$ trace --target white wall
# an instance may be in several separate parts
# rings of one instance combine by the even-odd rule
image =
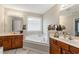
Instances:
[[[43,32],[46,33],[47,32],[47,28],[49,24],[59,24],[59,12],[60,6],[58,5],[56,5],[49,10],[43,15]]]

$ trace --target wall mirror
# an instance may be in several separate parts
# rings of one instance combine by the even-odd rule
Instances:
[[[78,36],[79,36],[79,18],[75,19],[75,35]]]
[[[8,28],[9,26],[9,31],[12,32],[19,32],[23,30],[23,18],[21,17],[13,16],[9,16],[8,23],[9,21]]]

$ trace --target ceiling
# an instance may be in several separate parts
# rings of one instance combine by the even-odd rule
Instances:
[[[75,4],[70,7],[66,9],[61,11],[60,14],[62,15],[66,15],[66,16],[79,14],[79,4]]]
[[[3,4],[2,6],[6,7],[4,8],[9,8],[18,10],[22,10],[23,11],[36,13],[41,14],[45,13],[47,11],[55,5],[56,4]]]

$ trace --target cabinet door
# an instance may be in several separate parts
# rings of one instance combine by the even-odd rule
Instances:
[[[14,36],[12,40],[12,48],[22,48],[23,46],[23,36]]]
[[[72,53],[68,50],[62,49],[62,54],[70,54]]]
[[[11,39],[8,37],[4,37],[3,44],[4,50],[8,50],[11,49]]]
[[[58,41],[57,40],[57,44],[62,48],[66,50],[69,50],[69,45],[65,43]]]
[[[54,44],[52,45],[50,45],[50,54],[61,54],[61,50],[60,47]]]
[[[57,45],[57,41],[53,39],[50,38],[50,54],[61,54],[61,48]]]
[[[0,37],[0,47],[3,46],[3,40],[2,42],[3,38],[4,37]]]
[[[79,54],[79,48],[78,48],[71,46],[70,47],[70,51],[74,54]]]

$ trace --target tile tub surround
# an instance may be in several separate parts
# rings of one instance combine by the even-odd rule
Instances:
[[[52,37],[54,36],[50,35],[51,36],[49,37],[62,42],[68,44],[77,48],[79,48],[79,41],[78,36],[76,40],[74,35],[72,40],[71,40],[60,37],[62,38],[60,38]]]

